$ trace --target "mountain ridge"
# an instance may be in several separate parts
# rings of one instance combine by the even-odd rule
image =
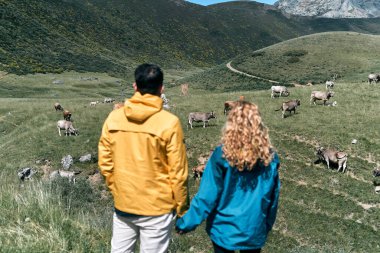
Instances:
[[[241,53],[262,48],[289,39],[312,33],[341,30],[380,34],[380,19],[343,20],[315,19],[308,17],[288,17],[273,7],[261,3],[240,1],[207,6],[202,6],[179,0],[112,0],[108,1],[96,0],[79,1],[75,0],[56,1],[50,0],[10,0],[0,2],[0,32],[2,36],[0,43],[0,71],[19,74],[76,71],[106,72],[117,76],[130,74],[136,64],[143,62],[152,62],[167,68],[181,69],[194,66],[207,67],[222,63]]]
[[[275,3],[276,7],[286,13],[294,15],[305,16],[309,16],[331,18],[373,18],[380,17],[380,2],[375,0],[280,0]]]

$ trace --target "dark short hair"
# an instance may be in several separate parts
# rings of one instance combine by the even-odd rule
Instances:
[[[159,95],[160,88],[162,87],[163,83],[163,73],[159,66],[153,64],[149,64],[145,63],[138,66],[135,71],[135,79],[137,87],[139,92],[143,95],[147,93],[155,95]]]

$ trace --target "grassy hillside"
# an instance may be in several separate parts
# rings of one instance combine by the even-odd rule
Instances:
[[[227,69],[226,65],[222,64],[206,70],[196,73],[184,78],[177,80],[172,86],[186,83],[190,84],[189,85],[190,92],[202,92],[206,90],[214,92],[242,91],[253,90],[268,89],[270,88],[270,84],[266,82],[247,77],[239,74],[234,73]]]
[[[35,73],[60,73],[68,70],[105,72],[115,75],[128,77],[134,65],[145,61],[154,62],[167,67],[181,69],[193,66],[210,66],[234,57],[238,54],[268,46],[281,41],[316,32],[344,30],[380,34],[379,19],[348,20],[316,19],[293,17],[286,17],[270,6],[253,2],[236,2],[219,4],[206,7],[189,3],[181,0],[129,0],[125,1],[119,0],[102,1],[96,0],[77,1],[73,0],[61,1],[45,0],[41,1],[33,0],[2,0],[0,4],[0,32],[2,36],[0,43],[0,70],[18,74]]]
[[[190,166],[195,166],[199,155],[208,153],[219,141],[220,130],[224,123],[223,102],[244,95],[248,101],[253,101],[259,105],[264,121],[270,130],[270,137],[279,154],[282,163],[280,174],[282,185],[278,217],[273,231],[263,252],[378,252],[380,245],[378,238],[380,212],[379,195],[374,194],[371,171],[380,158],[380,138],[378,128],[380,109],[378,105],[380,94],[379,85],[358,85],[361,83],[341,83],[335,88],[336,96],[332,99],[338,102],[338,107],[311,106],[308,102],[311,90],[323,90],[324,86],[301,88],[291,88],[291,98],[301,98],[301,105],[296,114],[281,120],[281,113],[275,111],[285,99],[271,99],[269,91],[210,92],[206,89],[192,89],[189,97],[181,97],[177,87],[167,88],[166,93],[173,107],[172,112],[179,116],[185,129],[185,139]],[[95,154],[102,123],[113,105],[101,104],[89,108],[89,101],[100,100],[105,96],[118,97],[123,88],[127,97],[132,93],[128,85],[114,85],[117,80],[104,74],[85,73],[86,77],[98,77],[98,80],[84,81],[79,78],[84,75],[71,72],[60,75],[31,75],[23,77],[8,75],[0,79],[0,87],[17,87],[0,95],[0,165],[2,169],[0,173],[0,243],[2,252],[108,252],[111,232],[112,201],[108,193],[104,192],[104,183],[92,188],[84,177],[97,168],[96,163],[80,164],[76,161],[72,169],[83,170],[75,186],[65,180],[45,181],[41,164],[36,164],[37,160],[44,158],[52,161],[51,170],[60,168],[60,159],[69,153],[76,158],[87,153]],[[314,164],[315,156],[314,152],[317,145],[336,147],[348,152],[348,174],[337,173],[334,169],[328,170],[324,164]],[[212,247],[202,226],[195,231],[183,236],[173,235],[170,252],[210,252]],[[58,101],[73,112],[74,125],[79,128],[80,136],[59,137],[54,123],[63,116],[53,110],[53,103]],[[217,120],[210,120],[210,126],[205,129],[199,126],[186,131],[186,117],[190,111],[217,111]],[[17,179],[16,170],[28,166],[39,170],[32,181],[27,181],[22,188]],[[51,86],[52,79],[62,80],[68,92],[63,92],[60,86]],[[191,197],[196,193],[197,184],[190,178]],[[350,143],[353,137],[359,141],[355,146]],[[25,92],[17,86],[30,87]],[[173,72],[171,78],[182,74]]]
[[[234,59],[231,65],[240,70],[255,75],[287,83],[291,82],[302,83],[312,82],[317,83],[323,82],[330,79],[336,73],[340,79],[347,80],[366,81],[369,73],[376,73],[380,71],[380,52],[378,49],[380,45],[380,37],[378,36],[357,33],[339,32],[324,33],[311,35],[282,42],[277,44],[249,54],[244,54]]]

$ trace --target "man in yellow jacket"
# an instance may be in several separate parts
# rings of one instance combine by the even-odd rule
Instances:
[[[123,107],[110,113],[103,126],[98,148],[100,172],[104,175],[108,187],[113,195],[115,212],[113,219],[113,233],[111,243],[111,252],[133,252],[138,236],[140,240],[140,252],[149,252],[154,253],[167,252],[173,223],[175,215],[182,216],[188,208],[188,196],[187,187],[188,169],[183,132],[179,119],[169,112],[162,109],[162,100],[160,96],[163,89],[163,73],[158,66],[150,64],[142,64],[135,69],[134,95],[126,101]]]

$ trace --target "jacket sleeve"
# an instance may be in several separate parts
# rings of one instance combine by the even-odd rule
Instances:
[[[187,232],[193,230],[206,219],[216,206],[218,202],[219,197],[222,191],[224,178],[222,168],[217,164],[218,154],[215,150],[208,162],[204,171],[198,193],[195,196],[191,202],[190,209],[182,218],[178,219],[176,225],[177,229]]]
[[[184,143],[184,138],[182,129],[179,119],[173,128],[174,130],[171,135],[169,142],[167,145],[167,154],[169,170],[169,176],[174,197],[176,204],[176,212],[179,217],[183,216],[187,210],[189,205],[188,192],[188,165],[186,155],[186,149]]]
[[[268,212],[267,217],[267,222],[266,220],[267,226],[267,232],[269,232],[272,228],[275,222],[276,217],[277,213],[278,205],[280,190],[280,182],[278,170],[280,166],[280,162],[277,154],[275,152],[274,157],[271,166],[273,166],[276,168],[273,168],[274,172],[273,174],[274,186],[271,197],[271,201]]]
[[[101,174],[105,177],[106,183],[111,192],[114,190],[113,179],[113,174],[114,164],[112,159],[111,146],[111,145],[108,128],[106,123],[104,123],[101,136],[99,141],[98,148],[98,163],[100,170]]]

